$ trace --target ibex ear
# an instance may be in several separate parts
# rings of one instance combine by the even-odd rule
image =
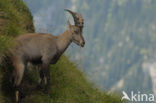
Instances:
[[[67,20],[68,27],[70,28],[71,26],[70,22],[71,21]]]

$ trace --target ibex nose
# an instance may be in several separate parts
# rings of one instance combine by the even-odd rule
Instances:
[[[81,46],[84,47],[85,43],[85,41],[83,41]]]

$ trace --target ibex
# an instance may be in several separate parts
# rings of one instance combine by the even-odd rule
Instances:
[[[21,82],[23,77],[24,71],[28,63],[29,62],[33,64],[39,64],[41,65],[40,72],[40,85],[43,80],[45,81],[45,90],[48,91],[50,80],[49,68],[50,64],[55,64],[70,44],[73,42],[82,47],[84,47],[85,43],[85,41],[82,34],[83,26],[83,19],[81,14],[74,12],[70,10],[64,9],[67,11],[73,16],[74,21],[75,25],[71,25],[68,19],[68,22],[67,20],[68,26],[67,30],[63,33],[58,36],[55,36],[51,34],[35,33],[33,33],[21,35],[19,37],[15,38],[15,45],[12,49],[11,47],[12,60],[14,68],[14,81],[15,91],[16,103],[18,103],[20,98],[19,99],[20,94],[19,87],[20,89]]]

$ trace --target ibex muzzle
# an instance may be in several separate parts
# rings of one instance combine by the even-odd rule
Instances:
[[[66,31],[58,36],[55,36],[51,34],[35,33],[33,33],[21,35],[15,39],[15,45],[14,47],[9,50],[11,50],[12,58],[13,65],[15,69],[14,72],[14,82],[16,99],[16,103],[18,103],[20,98],[19,97],[20,93],[19,90],[24,73],[24,71],[28,63],[37,64],[41,65],[40,66],[40,83],[41,85],[44,80],[46,85],[45,91],[48,91],[49,86],[50,82],[50,78],[49,69],[50,64],[55,64],[58,60],[60,57],[72,42],[73,42],[82,47],[84,47],[85,43],[85,41],[82,34],[83,28],[83,20],[82,16],[77,16],[76,17],[77,13],[67,10],[68,11],[71,13],[74,19],[75,25],[71,25],[69,21],[66,23],[68,23],[68,27]]]
[[[83,37],[82,32],[80,27],[71,25],[69,21],[68,22],[69,29],[72,35],[72,42],[73,42],[82,47],[84,47],[85,43],[85,41]]]

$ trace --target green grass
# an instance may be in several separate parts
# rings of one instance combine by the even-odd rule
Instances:
[[[22,101],[26,101],[26,102],[23,103],[27,103],[27,101],[31,101],[30,103],[119,103],[121,102],[119,98],[120,97],[112,96],[108,95],[104,93],[100,93],[98,90],[93,88],[92,85],[93,84],[88,83],[81,72],[77,69],[76,68],[74,64],[70,62],[66,56],[62,56],[60,60],[59,60],[57,64],[50,67],[51,79],[51,81],[50,94],[48,95],[41,91],[36,91],[36,89],[34,93],[34,91],[29,88],[27,88],[27,94],[29,94],[31,95],[24,100]],[[36,84],[35,80],[30,80],[34,82],[31,84],[34,85]],[[32,89],[34,89],[34,87],[32,86],[33,88],[30,88]],[[29,90],[29,93],[28,92]]]
[[[36,88],[38,77],[38,73],[35,67],[31,67],[31,69],[30,70],[26,70],[22,84],[22,88],[21,89],[25,96],[22,102],[25,103],[120,103],[120,97],[111,95],[108,95],[104,92],[102,93],[93,87],[93,85],[87,82],[82,73],[78,70],[74,64],[74,63],[70,62],[66,56],[62,56],[61,58],[56,65],[53,65],[50,67],[51,81],[50,93],[48,95],[46,94],[41,90],[37,90]],[[7,52],[9,47],[10,48],[13,44],[13,38],[23,33],[30,32],[34,32],[34,26],[33,28],[32,18],[31,14],[28,9],[25,5],[21,0],[0,0],[0,88],[0,103],[12,103],[14,95],[14,94],[10,78],[13,69],[12,65],[8,56],[9,53]]]

